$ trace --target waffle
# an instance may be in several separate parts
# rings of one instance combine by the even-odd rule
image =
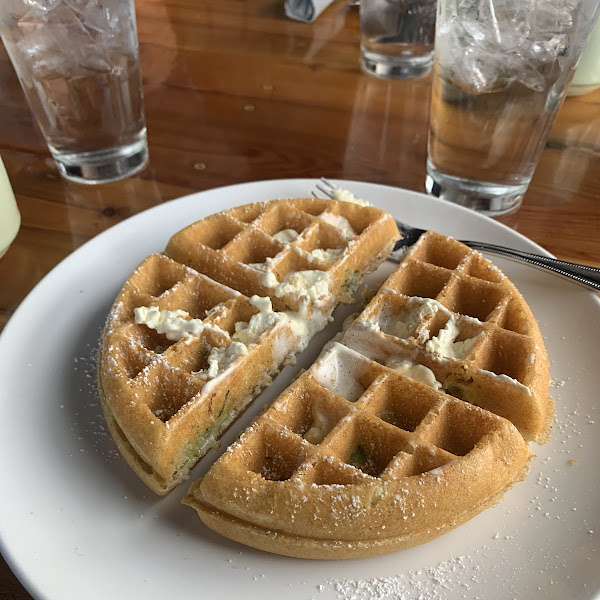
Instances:
[[[232,539],[263,550],[303,558],[355,558],[400,550],[432,539],[461,524],[498,501],[506,490],[526,475],[530,453],[528,441],[546,442],[553,414],[546,352],[536,321],[521,295],[500,271],[479,254],[450,238],[429,231],[417,242],[360,315],[347,324],[342,335],[239,437],[202,479],[194,483],[184,499],[210,528]]]
[[[127,280],[110,311],[100,344],[99,377],[100,398],[108,424],[119,449],[139,477],[158,494],[167,493],[188,476],[190,469],[215,444],[221,434],[286,363],[294,361],[294,354],[304,348],[313,334],[325,325],[337,303],[350,300],[364,273],[374,269],[389,253],[399,233],[392,218],[382,210],[315,198],[257,203],[228,210],[192,224],[171,237],[164,254],[153,254],[143,261]]]

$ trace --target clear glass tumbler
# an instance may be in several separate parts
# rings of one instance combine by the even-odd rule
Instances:
[[[63,177],[82,183],[99,183],[117,180],[138,172],[146,165],[148,158],[134,1],[130,0],[0,0],[0,33],[33,113],[37,119],[50,151]]]
[[[433,63],[436,7],[436,0],[360,0],[361,51],[361,66],[364,71],[378,77],[392,79],[404,79],[422,76],[430,71]]]
[[[518,209],[531,179],[548,135],[596,18],[599,6],[598,0],[439,0],[436,30],[426,187],[429,193],[491,215],[504,214]]]

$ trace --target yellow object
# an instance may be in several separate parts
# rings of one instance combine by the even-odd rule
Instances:
[[[600,87],[600,19],[591,34],[584,52],[581,58],[577,69],[567,94],[569,96],[576,96],[588,93]]]
[[[0,258],[4,255],[15,238],[18,232],[20,226],[21,218],[7,174],[1,158],[0,159]]]

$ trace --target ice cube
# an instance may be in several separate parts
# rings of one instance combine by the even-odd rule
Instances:
[[[44,12],[50,10],[57,4],[57,0],[23,0],[23,4],[27,6],[31,11]]]
[[[32,60],[33,64],[42,59],[46,55],[53,55],[56,50],[54,40],[43,31],[43,24],[31,22],[27,22],[23,23],[19,22],[19,27],[23,34],[21,39],[17,42],[16,46],[21,53]]]
[[[519,69],[516,71],[518,80],[528,88],[537,91],[543,91],[548,88],[548,83],[546,79],[539,69],[539,64],[525,63],[519,65]]]
[[[534,41],[530,47],[530,55],[534,58],[541,62],[552,62],[556,60],[556,58],[564,54],[569,46],[568,41],[568,37],[564,34],[559,34],[552,36],[549,40],[543,41]]]
[[[119,20],[125,18],[126,20],[129,8],[128,3],[121,2],[120,0],[105,0],[101,3],[84,0],[64,0],[80,12],[82,22],[87,28],[102,33],[113,34],[119,29]]]
[[[465,19],[462,21],[462,25],[466,32],[477,42],[484,42],[486,38],[489,34],[487,26],[474,19]]]
[[[549,34],[549,36],[560,33],[564,33],[572,30],[574,22],[574,14],[576,7],[569,2],[555,2],[544,1],[537,3],[535,9],[529,13],[529,20],[532,36],[538,39],[545,37],[544,34]]]
[[[517,80],[532,90],[540,91],[548,89],[571,63],[570,55],[573,45],[571,34],[578,19],[585,18],[579,11],[578,0],[458,0],[457,18],[439,22],[436,43],[436,52],[440,64],[461,81],[461,85],[478,93],[493,91]]]
[[[63,75],[73,72],[79,67],[89,68],[98,71],[110,71],[110,62],[107,58],[107,50],[114,37],[113,33],[101,33],[89,30],[83,23],[84,15],[81,11],[87,10],[92,3],[88,0],[69,0],[57,3],[41,17],[30,12],[19,21],[19,28],[23,34],[17,45],[19,51],[29,57],[35,70],[46,70],[50,63]]]

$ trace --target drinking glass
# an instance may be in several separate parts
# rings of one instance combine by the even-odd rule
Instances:
[[[361,51],[361,67],[365,72],[382,78],[399,79],[418,77],[430,72],[433,61],[436,0],[360,0]]]
[[[21,221],[20,213],[3,163],[0,156],[0,259],[4,255],[15,238],[19,230]]]
[[[600,19],[596,25],[589,38],[584,52],[581,57],[576,71],[567,93],[568,96],[575,96],[589,93],[600,87]]]
[[[140,171],[147,164],[148,157],[134,4],[133,0],[1,0],[0,5],[0,33],[32,111],[36,118],[60,172],[65,178],[84,183],[99,183],[117,180]]]
[[[598,0],[439,0],[437,16],[427,168],[426,190],[432,194],[491,215],[508,213],[519,208],[533,174],[548,135],[596,18],[599,5]]]

